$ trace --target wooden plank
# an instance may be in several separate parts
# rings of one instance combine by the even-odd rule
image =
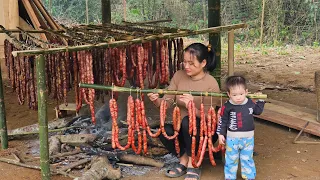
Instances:
[[[260,116],[256,116],[256,117],[282,125],[295,129],[300,130],[304,127],[305,123],[309,121],[309,125],[307,127],[304,131],[305,132],[315,135],[320,137],[320,124],[316,120],[316,111],[311,109],[306,108],[283,102],[270,99],[268,99],[263,112]]]
[[[278,105],[271,103],[266,103],[265,108],[266,109],[271,110],[271,111],[280,113],[284,115],[296,117],[305,121],[316,122],[316,115],[315,113],[313,114],[301,111],[300,109],[304,109],[302,107],[294,108],[289,108],[283,105]]]
[[[36,14],[35,14],[34,10],[33,10],[29,0],[22,0],[23,3],[25,8],[26,9],[29,16],[36,30],[37,30],[41,29],[39,28],[41,25],[38,19],[37,18]],[[42,34],[40,35],[42,40],[47,41],[47,39],[45,35],[46,34]]]
[[[297,109],[298,110],[306,113],[315,114],[316,112],[315,110],[308,108],[303,107],[288,103],[284,102],[271,99],[266,99],[266,102],[278,105],[283,106],[287,108],[293,109]]]
[[[263,113],[259,116],[255,116],[257,117],[266,120],[282,125],[295,129],[300,130],[303,128],[306,123],[306,121],[301,119],[298,117],[290,116],[277,112],[267,109],[265,109]],[[315,135],[320,137],[320,124],[315,122],[310,122],[308,126],[304,131],[305,132]]]
[[[67,106],[64,104],[59,105],[59,110],[75,111],[76,111],[76,109],[77,105],[74,103],[68,103],[68,106]],[[82,107],[86,106],[86,104],[82,104]]]

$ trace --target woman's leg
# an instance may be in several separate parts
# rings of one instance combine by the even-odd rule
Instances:
[[[187,155],[190,157],[191,157],[192,140],[192,136],[190,136],[189,131],[189,117],[187,116],[183,118],[182,121],[180,133],[182,134],[186,150],[185,150]],[[196,152],[198,151],[199,139],[200,139],[199,135],[200,129],[200,119],[198,118],[196,119],[197,123],[197,128],[196,145]]]
[[[188,157],[185,152],[185,147],[184,140],[181,131],[181,129],[178,136],[180,151],[180,155],[179,160],[180,164],[186,167],[188,162]],[[178,156],[178,155],[175,148],[175,140],[169,140],[166,138],[161,134],[159,137],[160,140],[167,150],[174,155]],[[165,128],[167,135],[172,136],[174,133],[173,125],[169,124],[165,124],[164,128]],[[180,172],[185,171],[185,167],[184,169],[181,167],[177,167],[177,170]],[[173,175],[177,173],[170,169],[168,173]]]
[[[195,177],[199,177],[200,174],[197,174],[201,172],[200,171],[196,169],[191,169],[194,168],[192,164],[191,150],[192,148],[192,136],[190,136],[189,131],[189,117],[187,116],[182,119],[181,130],[180,134],[181,133],[182,133],[184,141],[186,148],[186,155],[188,159],[187,168],[190,168],[188,169],[187,170],[187,178],[186,176],[185,180],[193,180],[197,178]],[[197,155],[199,143],[200,136],[199,138],[200,126],[200,118],[197,118],[196,120],[197,122],[196,124],[197,126],[196,146],[196,155]],[[189,177],[188,175],[189,173]]]
[[[176,154],[175,143],[175,139],[171,140],[169,140],[166,138],[161,134],[160,134],[159,138],[162,143],[168,151],[174,155],[178,156],[177,152]],[[180,151],[180,155],[183,155],[185,152],[185,145],[183,139],[183,137],[181,133],[179,133],[178,137],[179,141]],[[172,136],[174,133],[173,125],[169,124],[165,124],[164,128],[168,136]]]

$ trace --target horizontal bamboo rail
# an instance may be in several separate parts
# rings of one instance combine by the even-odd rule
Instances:
[[[90,88],[104,90],[110,90],[116,92],[121,92],[140,93],[151,93],[166,94],[175,95],[190,94],[194,96],[205,96],[224,97],[228,97],[226,93],[205,92],[203,91],[179,91],[160,89],[138,89],[114,86],[108,86],[93,84],[87,84],[81,83],[80,82],[79,87],[84,88]],[[267,98],[267,95],[265,94],[248,94],[248,96],[247,97],[255,99],[263,99]]]
[[[126,40],[116,41],[108,43],[100,43],[93,45],[86,45],[67,47],[54,48],[46,49],[24,50],[22,51],[13,51],[12,53],[14,57],[19,56],[35,55],[56,53],[69,51],[70,52],[74,51],[89,50],[95,48],[102,48],[115,47],[127,45],[134,44],[142,43],[158,39],[167,39],[181,37],[189,36],[194,35],[210,33],[218,33],[223,31],[227,31],[233,29],[245,28],[247,25],[243,23],[239,24],[232,25],[207,28],[195,31],[187,32],[169,33],[165,33],[158,35],[153,35],[145,37],[132,39],[133,40]]]
[[[47,31],[43,30],[23,30],[25,32],[33,34],[34,32],[34,34],[43,33],[47,33]],[[4,33],[8,32],[15,33],[19,33],[23,31],[18,29],[6,29],[6,31],[2,30],[0,30],[0,33]],[[66,31],[60,30],[51,30],[58,33],[63,33]]]
[[[173,20],[169,19],[165,19],[161,20],[154,20],[139,22],[134,22],[122,21],[122,23],[125,23],[126,25],[126,23],[139,25],[148,24],[160,23],[165,22],[170,22]]]

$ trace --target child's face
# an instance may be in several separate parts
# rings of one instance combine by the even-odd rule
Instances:
[[[230,88],[230,92],[228,92],[228,95],[231,100],[235,103],[238,104],[238,105],[243,103],[246,98],[246,97],[248,93],[248,89],[245,89],[243,85],[242,87],[241,85],[239,86],[234,86]]]

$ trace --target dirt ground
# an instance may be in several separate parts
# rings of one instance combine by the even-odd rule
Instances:
[[[319,63],[320,57],[320,49],[309,47],[293,47],[289,46],[281,48],[266,48],[261,52],[254,48],[244,48],[240,45],[236,45],[235,52],[235,73],[243,75],[249,80],[249,86],[251,93],[259,90],[268,95],[269,98],[301,106],[301,108],[305,108],[316,109],[316,105],[314,87],[314,72],[320,69]],[[279,125],[262,120],[257,120],[255,134],[255,149],[258,154],[255,158],[257,170],[257,179],[283,180],[288,179],[306,180],[320,179],[320,145],[291,144],[298,131]],[[37,111],[29,110],[26,105],[19,106],[15,95],[12,91],[6,81],[4,91],[8,130],[32,124],[37,123]],[[32,180],[41,179],[39,171],[19,167],[0,162],[0,179],[28,179]],[[221,162],[218,162],[216,167],[212,167],[208,159],[203,162],[201,180],[218,179],[223,179],[223,166]],[[9,141],[9,150],[0,151],[0,156],[5,156],[13,151],[22,151],[31,146],[23,141]],[[164,176],[162,172],[158,172],[153,170],[142,176],[134,176],[124,177],[125,180],[152,179],[169,179]],[[49,120],[54,119],[55,113],[53,109],[55,105],[55,101],[49,100],[48,104],[48,116]],[[302,139],[307,140],[319,140],[319,138],[304,133]],[[226,74],[227,66],[225,62],[223,64],[223,74]],[[51,179],[70,179],[60,176],[55,176]],[[226,58],[226,47],[222,52],[222,56]],[[177,179],[183,179],[183,177]]]

